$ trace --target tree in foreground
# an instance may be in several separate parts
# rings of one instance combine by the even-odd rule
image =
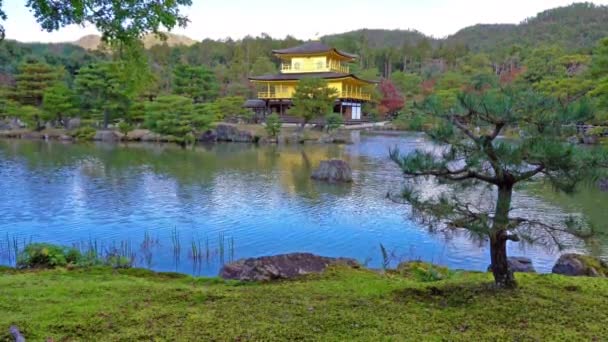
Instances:
[[[312,120],[320,117],[324,117],[332,112],[335,101],[337,97],[337,90],[328,86],[327,82],[322,79],[314,78],[306,78],[299,81],[292,99],[294,107],[290,110],[290,114],[292,114],[303,119],[301,130]]]
[[[148,32],[159,34],[161,29],[171,30],[176,26],[184,27],[189,20],[180,13],[180,6],[188,6],[192,4],[192,0],[131,0],[127,1],[105,0],[89,0],[67,1],[45,0],[28,0],[26,5],[44,30],[51,32],[63,27],[74,24],[78,25],[93,24],[102,34],[102,40],[107,41],[117,40],[126,43],[142,38]],[[0,1],[0,20],[6,20],[6,16],[2,9],[2,1]],[[4,38],[4,28],[0,24],[0,39]]]
[[[572,193],[578,183],[590,177],[598,167],[600,158],[596,152],[581,149],[565,142],[562,135],[565,125],[590,118],[593,114],[586,100],[564,105],[559,101],[525,90],[489,89],[482,92],[469,92],[459,95],[457,104],[448,108],[432,96],[420,108],[428,115],[441,119],[441,123],[427,133],[440,146],[432,151],[417,150],[405,156],[395,149],[391,151],[390,158],[399,165],[408,181],[402,197],[411,204],[413,215],[429,225],[433,231],[449,231],[463,228],[471,235],[490,244],[491,266],[496,286],[504,288],[513,288],[517,284],[507,261],[507,241],[563,246],[564,237],[571,235],[584,239],[594,236],[593,228],[579,220],[569,219],[562,223],[551,224],[542,218],[530,217],[531,213],[512,207],[513,188],[518,184],[540,178],[550,182],[556,190]],[[418,190],[416,183],[424,180],[440,182],[452,190],[435,194]],[[516,141],[508,141],[498,137],[507,130],[521,130],[521,137]],[[479,195],[482,189],[490,190],[494,200]],[[467,188],[474,193],[467,195]]]

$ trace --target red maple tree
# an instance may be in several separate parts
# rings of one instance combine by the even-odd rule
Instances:
[[[378,108],[380,114],[385,115],[393,115],[399,110],[404,107],[405,102],[403,96],[391,81],[383,78],[379,85],[379,89],[382,97],[379,103]]]

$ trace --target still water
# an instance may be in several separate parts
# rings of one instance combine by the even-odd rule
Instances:
[[[350,145],[256,146],[245,144],[222,144],[185,149],[170,145],[144,145],[66,144],[58,142],[11,140],[0,141],[0,243],[0,263],[8,264],[7,251],[9,244],[33,241],[82,246],[93,242],[102,248],[127,244],[138,265],[160,271],[175,271],[201,275],[216,275],[222,263],[233,259],[291,252],[309,252],[330,256],[352,257],[371,267],[380,267],[382,260],[379,244],[383,244],[390,253],[393,264],[402,259],[420,259],[463,269],[484,270],[490,261],[488,248],[462,235],[447,236],[430,234],[426,228],[410,219],[408,207],[385,198],[387,193],[399,191],[403,180],[398,170],[388,159],[388,149],[397,145],[403,153],[429,145],[420,134],[360,135],[354,131],[356,143]],[[353,185],[330,185],[310,180],[310,174],[320,161],[328,158],[340,158],[348,161],[354,170]],[[511,255],[531,256],[539,271],[548,272],[558,256],[556,251],[514,244],[509,246]],[[533,195],[518,192],[514,201],[542,216],[559,217],[563,211]]]

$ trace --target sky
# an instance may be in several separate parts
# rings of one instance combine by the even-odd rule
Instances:
[[[249,35],[255,36],[265,32],[275,38],[283,38],[288,34],[300,39],[310,39],[332,33],[339,33],[363,28],[376,29],[415,29],[425,34],[439,38],[452,34],[465,27],[481,23],[517,23],[544,10],[570,4],[574,0],[370,0],[304,0],[300,1],[286,0],[193,0],[193,6],[182,9],[191,21],[187,28],[174,29],[174,33],[183,34],[196,40],[201,40],[206,38],[221,39],[229,37],[236,39]],[[8,38],[26,42],[57,42],[74,41],[85,35],[97,33],[93,27],[70,26],[51,33],[42,31],[25,5],[26,0],[5,0],[3,7],[9,19],[3,23]],[[608,0],[589,1],[603,5],[608,5]]]

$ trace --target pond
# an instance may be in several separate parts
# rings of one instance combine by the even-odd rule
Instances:
[[[257,146],[246,144],[221,144],[184,149],[171,145],[143,144],[113,145],[14,140],[0,141],[0,263],[12,264],[11,247],[33,241],[102,249],[117,248],[132,256],[138,266],[156,270],[215,276],[223,263],[240,258],[292,252],[309,252],[329,256],[353,257],[370,267],[381,267],[383,260],[379,244],[385,245],[392,263],[408,259],[420,259],[462,269],[485,270],[490,260],[487,246],[471,240],[464,234],[440,235],[431,234],[426,227],[411,220],[408,206],[388,200],[385,194],[399,191],[403,181],[398,169],[388,158],[388,149],[397,145],[403,153],[430,144],[419,134],[367,135],[353,132],[355,143],[350,145]],[[320,161],[328,158],[340,158],[348,161],[354,170],[353,185],[330,185],[311,180],[310,174]],[[540,248],[510,244],[510,255],[525,255],[533,259],[539,271],[549,272],[559,252]],[[518,192],[514,202],[543,216],[559,217],[564,211],[535,194]]]

